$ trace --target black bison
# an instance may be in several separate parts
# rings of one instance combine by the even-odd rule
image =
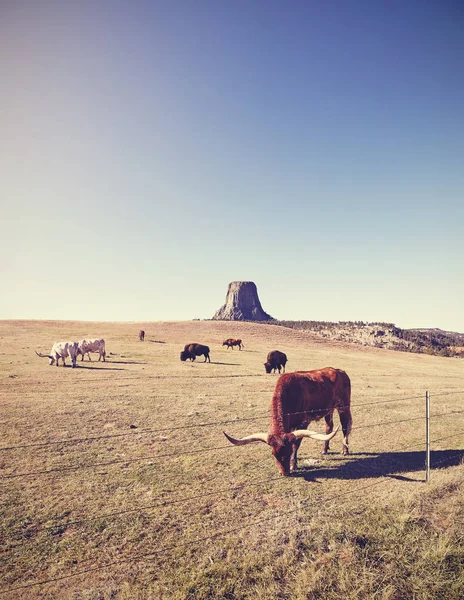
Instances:
[[[322,453],[327,453],[330,439],[338,432],[333,430],[333,411],[337,409],[344,436],[342,450],[342,454],[348,454],[348,438],[352,425],[350,408],[351,386],[349,377],[343,370],[332,368],[326,368],[305,372],[298,372],[281,375],[277,382],[271,405],[271,422],[270,433],[257,433],[241,439],[235,439],[224,433],[228,440],[235,445],[242,445],[258,441],[266,443],[270,446],[280,472],[287,476],[297,468],[297,452],[303,438],[307,437],[324,441]],[[326,435],[305,429],[312,421],[316,421],[325,418],[326,426]]]
[[[281,369],[282,367],[285,374],[285,366],[287,362],[287,355],[277,350],[275,350],[268,353],[266,363],[264,363],[266,373],[270,373],[274,370],[278,370],[279,374],[281,373]]]
[[[139,333],[139,339],[140,341],[144,341],[145,333],[145,331],[144,330],[140,330]]]
[[[238,346],[240,351],[244,346],[241,339],[236,339],[230,338],[226,340],[225,340],[222,345],[227,347],[227,349],[231,348],[234,349],[234,346]]]
[[[210,350],[208,346],[203,345],[196,343],[190,343],[185,345],[184,350],[180,354],[180,360],[185,361],[189,359],[194,362],[197,356],[205,355],[205,361],[211,362],[210,359]]]

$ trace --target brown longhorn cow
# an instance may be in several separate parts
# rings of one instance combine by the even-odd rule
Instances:
[[[244,346],[241,339],[236,339],[230,338],[226,340],[225,340],[222,345],[227,347],[227,349],[232,348],[233,351],[234,347],[234,346],[238,346],[240,351]]]
[[[329,449],[329,442],[339,429],[333,430],[333,413],[336,408],[338,412],[344,436],[342,454],[348,454],[348,438],[352,425],[350,406],[351,385],[349,377],[343,370],[330,368],[304,372],[297,372],[281,375],[277,382],[271,405],[271,433],[257,433],[241,439],[234,439],[224,432],[228,440],[235,445],[243,445],[258,441],[266,443],[270,446],[280,472],[284,475],[290,475],[297,467],[297,452],[303,438],[307,437],[324,441],[321,453],[326,454]],[[305,429],[311,421],[316,421],[325,418],[326,426],[326,435]]]

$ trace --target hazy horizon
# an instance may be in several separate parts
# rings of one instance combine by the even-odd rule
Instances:
[[[464,227],[464,8],[453,0],[428,5],[418,0],[297,2],[201,0],[112,1],[68,3],[57,0],[6,0],[0,8],[0,64],[3,74],[0,156],[0,267],[2,271],[0,318],[131,322],[209,319],[224,302],[228,284],[235,280],[254,280],[264,310],[277,319],[298,320],[392,322],[402,328],[436,328],[464,333],[464,272],[462,254]]]

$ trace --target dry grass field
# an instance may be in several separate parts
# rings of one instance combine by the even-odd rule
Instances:
[[[382,599],[461,599],[464,595],[464,361],[456,359],[409,354],[326,341],[283,327],[234,322],[116,323],[5,321],[0,322],[0,462],[1,466],[0,597],[20,599],[118,600],[141,599]],[[297,474],[281,478],[266,444],[234,447],[223,437],[223,430],[236,437],[268,428],[270,400],[278,375],[265,375],[263,364],[268,350],[278,349],[288,354],[287,372],[332,366],[346,370],[352,380],[353,430],[350,440],[351,456],[341,457],[341,434],[332,441],[330,455],[320,457],[320,442],[303,440]],[[33,351],[48,353],[54,341],[104,336],[109,354],[107,363],[78,359],[78,368],[51,367]],[[424,483],[424,391],[431,392],[432,471],[430,484]],[[187,341],[210,345],[212,363],[180,362],[179,353]],[[242,337],[245,350],[227,350],[220,345],[225,337]],[[140,327],[147,331],[144,344],[137,339]],[[323,423],[313,423],[311,428],[324,431]]]

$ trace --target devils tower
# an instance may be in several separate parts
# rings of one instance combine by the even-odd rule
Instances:
[[[272,320],[272,317],[263,310],[259,299],[256,284],[250,281],[237,281],[229,283],[225,304],[213,315],[213,320],[263,321],[268,320]]]

